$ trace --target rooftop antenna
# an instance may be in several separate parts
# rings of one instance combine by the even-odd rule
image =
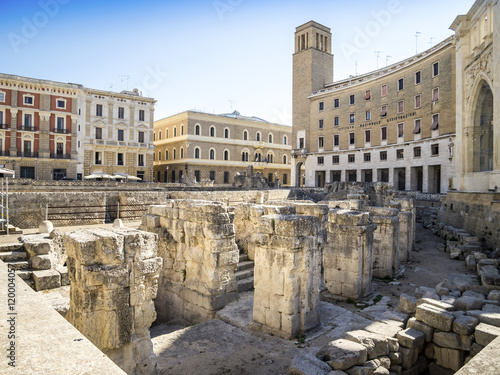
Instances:
[[[377,69],[379,69],[379,58],[380,54],[384,51],[374,51],[374,52],[377,56]]]
[[[126,89],[128,92],[128,82],[130,78],[130,75],[119,75],[119,76],[121,79],[120,84],[121,82],[121,90],[123,90],[123,85],[122,85],[125,80],[126,80],[127,84],[126,85]]]
[[[388,64],[388,62],[391,57],[392,59],[392,56],[388,55],[386,57],[386,67]]]
[[[429,44],[432,49],[433,46],[433,39],[436,39],[434,37],[430,37],[430,39]]]
[[[418,30],[415,35],[416,39],[416,54],[418,54],[418,38],[421,33],[422,32],[418,32]]]

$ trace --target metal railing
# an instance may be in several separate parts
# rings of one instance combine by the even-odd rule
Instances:
[[[51,159],[71,159],[71,154],[67,154],[51,153],[50,156]]]
[[[38,130],[37,127],[30,125],[21,125],[19,128],[19,130],[24,131],[32,131],[34,132]]]
[[[0,124],[0,129],[8,129],[10,128],[9,124]]]
[[[31,151],[26,152],[18,151],[17,154],[18,157],[26,157],[37,158],[38,156],[38,152],[29,152]]]
[[[68,129],[54,128],[53,127],[52,132],[62,134],[70,134],[70,131]]]

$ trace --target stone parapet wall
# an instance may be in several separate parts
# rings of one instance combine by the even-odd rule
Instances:
[[[68,258],[69,277],[71,281],[70,300],[70,308],[67,318],[72,324],[128,374],[156,374],[156,360],[149,332],[149,328],[156,318],[156,314],[153,300],[156,296],[158,285],[158,277],[163,260],[157,256],[157,238],[155,234],[129,229],[93,229],[73,232],[63,235]]]
[[[174,319],[184,319],[191,323],[197,323],[212,319],[217,311],[238,297],[235,273],[240,254],[236,245],[233,222],[233,215],[227,207],[221,203],[191,200],[168,200],[165,205],[150,206],[149,213],[143,217],[141,229],[159,234],[159,254],[165,261],[160,277],[160,288],[155,302],[158,315],[158,321],[167,322]]]

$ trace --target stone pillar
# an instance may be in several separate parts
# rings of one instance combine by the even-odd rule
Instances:
[[[17,151],[18,153],[17,144],[17,135],[18,125],[19,125],[17,120],[18,110],[17,108],[11,108],[10,111],[11,115],[10,124],[10,134],[11,138],[10,149],[9,149],[11,157],[17,157]],[[17,103],[17,91],[12,91],[12,101]],[[20,178],[19,177],[19,173],[20,172],[16,171],[16,177]],[[5,119],[8,121],[10,119]],[[11,105],[14,106],[14,103]],[[22,150],[22,146],[20,151]]]
[[[321,280],[321,266],[320,235],[322,228],[320,218],[311,216],[281,215],[270,215],[261,217],[259,234],[255,251],[255,270],[253,318],[256,326],[285,338],[290,339],[315,327],[319,324],[319,288]]]
[[[157,256],[157,235],[132,229],[92,229],[72,232],[65,235],[64,240],[68,257],[68,271],[71,282],[70,299],[70,309],[66,319],[71,323],[102,351],[128,374],[157,374],[156,359],[150,337],[149,328],[156,316],[153,300],[156,296],[158,275],[161,268],[162,259]]]
[[[359,300],[363,299],[371,292],[373,240],[373,233],[376,228],[367,212],[340,210],[329,210],[327,240],[324,247],[323,254],[324,282],[330,293],[347,298]]]
[[[399,218],[397,209],[378,207],[366,207],[367,211],[373,214],[372,221],[378,228],[374,231],[373,246],[373,276],[381,278],[388,277],[394,277],[399,270],[400,265],[399,260]]]
[[[411,260],[415,239],[416,215],[416,210],[414,206],[414,199],[397,198],[399,199],[392,199],[389,206],[393,208],[397,208],[400,210],[398,214],[400,225],[400,241],[399,256],[400,262],[407,262]]]
[[[143,215],[141,229],[159,234],[159,254],[165,261],[160,277],[158,295],[155,301],[159,322],[167,322],[174,319],[184,319],[193,324],[213,319],[217,311],[238,298],[235,272],[239,259],[238,249],[236,245],[232,213],[228,213],[228,207],[221,203],[191,200],[168,200],[166,205],[150,206],[148,215]]]

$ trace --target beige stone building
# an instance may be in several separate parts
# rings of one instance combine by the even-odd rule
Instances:
[[[331,30],[312,21],[297,28],[295,35],[295,53],[293,57],[293,164],[292,171],[294,184],[321,187],[328,182],[389,182],[395,188],[401,190],[415,190],[434,193],[446,193],[454,173],[453,151],[455,135],[455,56],[454,39],[450,38],[430,49],[403,61],[373,72],[333,83],[333,57],[331,53]]]
[[[291,139],[291,127],[267,122],[259,118],[242,116],[236,111],[230,114],[216,115],[194,111],[188,111],[156,121],[154,125],[155,160],[154,167],[156,180],[162,182],[178,182],[187,178],[191,181],[212,181],[216,184],[231,185],[234,181],[234,174],[246,170],[248,166],[253,166],[255,172],[261,172],[272,184],[278,179],[284,185],[290,184]]]
[[[146,181],[153,181],[153,161],[154,147],[153,140],[154,106],[156,101],[151,98],[142,97],[136,89],[119,93],[89,89],[84,89],[84,103],[82,111],[82,128],[79,129],[78,140],[83,152],[79,153],[79,172],[85,176],[93,173],[120,174],[126,174],[138,177]]]

